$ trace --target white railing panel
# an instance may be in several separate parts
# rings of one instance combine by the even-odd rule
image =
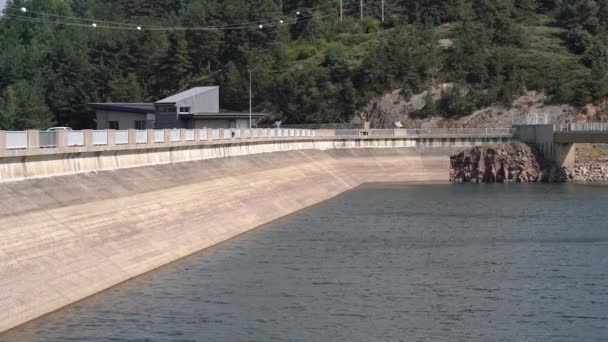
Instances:
[[[6,149],[27,149],[28,145],[28,135],[27,131],[6,131]]]
[[[57,132],[55,131],[40,131],[39,134],[39,146],[43,148],[47,148],[56,147],[57,145]]]
[[[148,140],[148,137],[147,130],[137,130],[136,133],[136,144],[147,144]]]
[[[261,137],[263,138],[267,138],[268,134],[268,130],[266,129],[262,129],[261,132]]]
[[[270,138],[274,138],[276,135],[276,129],[272,129],[268,132],[270,133]]]
[[[118,145],[124,145],[129,143],[128,137],[129,138],[128,130],[118,130],[116,131],[115,132],[115,144]]]
[[[199,139],[200,141],[204,141],[208,140],[208,129],[200,129],[199,132]]]
[[[161,129],[162,130],[154,130],[154,142],[157,143],[164,143],[165,141],[165,131]]]
[[[84,146],[84,132],[82,131],[68,131],[67,134],[67,145],[70,146]]]
[[[213,129],[212,132],[212,139],[215,140],[220,140],[220,130],[218,129]]]
[[[195,131],[193,130],[186,130],[186,135],[185,140],[188,141],[194,141],[195,139]]]
[[[236,139],[240,139],[242,138],[242,134],[241,129],[232,129],[232,130],[234,134],[232,136]]]
[[[233,134],[235,134],[236,137],[236,132],[230,129],[224,129],[223,139],[226,140],[227,140],[231,139]]]
[[[102,145],[107,145],[108,143],[108,135],[106,130],[96,130],[92,132],[92,144],[97,146]]]
[[[338,136],[359,136],[359,130],[355,129],[338,129],[336,130],[335,131],[335,135]]]
[[[171,131],[171,142],[179,142],[181,139],[181,131],[178,129],[174,129],[172,130]]]

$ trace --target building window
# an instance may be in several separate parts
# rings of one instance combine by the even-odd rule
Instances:
[[[146,121],[144,120],[135,120],[135,129],[140,130],[145,130],[146,128]]]
[[[120,129],[119,126],[119,121],[109,121],[109,129],[119,130]]]
[[[175,106],[160,106],[159,108],[159,112],[162,113],[175,113],[176,111],[176,110]]]
[[[180,113],[190,113],[190,109],[192,108],[188,107],[180,107]]]

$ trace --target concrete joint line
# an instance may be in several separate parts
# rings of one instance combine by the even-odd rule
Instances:
[[[342,179],[332,171],[328,169],[319,163],[313,158],[304,152],[300,150],[298,150],[299,153],[303,155],[309,159],[316,165],[323,170],[324,170],[330,174],[341,182],[345,185],[350,189],[354,188]]]

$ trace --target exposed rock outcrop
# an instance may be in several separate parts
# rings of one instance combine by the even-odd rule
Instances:
[[[528,116],[540,115],[547,116],[552,123],[568,122],[573,119],[583,121],[588,119],[599,121],[601,117],[596,113],[608,112],[608,103],[605,107],[595,106],[587,106],[584,110],[568,105],[562,104],[550,105],[546,103],[548,98],[544,93],[530,91],[515,99],[511,106],[496,105],[478,110],[467,115],[451,118],[446,118],[439,113],[423,118],[418,117],[414,114],[425,106],[427,96],[432,95],[435,100],[441,98],[443,92],[452,87],[449,82],[432,88],[431,90],[405,97],[400,89],[385,94],[372,99],[368,105],[360,110],[352,121],[358,123],[366,120],[371,122],[373,128],[395,128],[395,122],[400,122],[403,126],[412,128],[453,127],[475,128],[484,127],[492,128],[501,127],[511,127],[513,121]],[[577,118],[577,113],[589,113]]]
[[[514,143],[494,146],[476,147],[451,157],[451,163],[450,182],[468,182],[503,183],[516,182],[564,182],[568,180],[566,170],[544,159],[541,153],[533,147],[524,144]]]

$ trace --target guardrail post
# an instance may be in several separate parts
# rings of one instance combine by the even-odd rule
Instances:
[[[209,128],[207,128],[207,141],[210,142],[213,140],[213,129]]]
[[[27,130],[27,142],[28,144],[27,148],[30,149],[36,149],[40,147],[39,145],[40,139],[39,134],[40,136],[40,131],[38,130]]]
[[[226,129],[220,128],[219,131],[219,141],[222,145],[224,142],[224,130]]]
[[[56,131],[57,134],[56,139],[57,139],[56,143],[56,147],[59,148],[63,148],[68,146],[68,131],[66,130],[60,130]]]
[[[0,130],[0,152],[6,150],[6,131]]]
[[[128,129],[128,146],[129,144],[131,148],[132,147],[136,146],[137,143],[136,134],[137,136],[136,131],[135,129]]]
[[[182,145],[184,145],[186,142],[186,129],[182,128],[179,129],[180,133],[180,139],[179,143]]]
[[[116,130],[114,129],[108,129],[106,130],[107,142],[107,146],[110,147],[114,147],[116,144]]]
[[[93,146],[93,130],[89,129],[85,129],[83,130],[84,142],[84,146]],[[108,144],[110,141],[108,136],[108,138]],[[114,139],[111,141],[114,142]]]
[[[171,144],[172,142],[172,129],[164,129],[164,143],[167,144]]]
[[[150,146],[155,144],[155,138],[154,129],[146,129],[147,139],[147,145]]]

